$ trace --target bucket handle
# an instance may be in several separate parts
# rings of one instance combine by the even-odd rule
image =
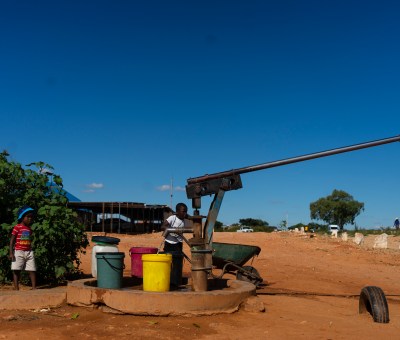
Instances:
[[[102,257],[112,269],[117,270],[121,269],[114,266],[106,259],[104,255]],[[123,269],[122,267],[123,271],[125,269],[125,265],[123,262]]]

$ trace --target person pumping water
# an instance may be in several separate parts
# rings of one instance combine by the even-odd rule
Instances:
[[[176,212],[170,216],[166,219],[161,227],[163,231],[168,228],[178,228],[182,229],[187,227],[187,221],[186,219],[188,215],[187,213],[188,209],[185,203],[178,203],[176,206]],[[183,238],[178,234],[172,232],[168,232],[166,236],[164,242],[164,252],[177,251],[182,252],[183,246]]]

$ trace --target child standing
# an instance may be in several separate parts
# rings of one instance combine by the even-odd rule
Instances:
[[[10,252],[9,256],[12,262],[11,267],[13,274],[14,289],[19,291],[19,283],[21,270],[28,271],[32,285],[32,289],[36,289],[36,267],[34,255],[31,247],[32,239],[32,231],[30,227],[32,225],[34,216],[34,209],[28,206],[24,206],[18,210],[18,224],[13,228],[10,243]]]

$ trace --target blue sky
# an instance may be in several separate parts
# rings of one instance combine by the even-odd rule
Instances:
[[[400,45],[399,3],[394,1],[94,1],[77,1],[26,1],[2,2],[0,6],[0,82],[1,148],[9,151],[12,160],[25,164],[36,161],[43,161],[52,165],[64,181],[65,188],[83,201],[126,201],[170,205],[170,185],[173,178],[173,204],[182,201],[191,205],[183,189],[188,178],[399,135]],[[289,225],[309,222],[309,204],[337,189],[346,191],[357,200],[365,203],[365,211],[355,220],[360,227],[392,226],[395,217],[400,216],[399,193],[400,144],[395,143],[369,149],[242,175],[243,189],[226,193],[218,219],[225,224],[235,223],[241,218],[260,218],[275,226],[288,217]],[[201,213],[206,216],[211,198],[205,197]]]

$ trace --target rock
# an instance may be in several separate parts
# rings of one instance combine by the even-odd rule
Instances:
[[[14,315],[9,315],[2,317],[3,320],[8,321],[13,321],[18,319],[18,317]]]
[[[376,249],[387,249],[388,240],[387,239],[388,235],[385,233],[382,234],[376,237],[374,243],[373,248]]]
[[[241,306],[245,311],[250,312],[265,312],[265,308],[264,304],[261,299],[257,296],[251,296],[243,302]]]
[[[338,236],[338,230],[332,230],[331,233],[331,237],[333,238],[337,238]]]
[[[357,245],[362,245],[364,242],[364,235],[360,233],[355,233],[354,239],[354,243],[359,244]]]
[[[343,232],[341,236],[342,241],[348,242],[346,241],[348,241],[348,236],[347,232]]]

